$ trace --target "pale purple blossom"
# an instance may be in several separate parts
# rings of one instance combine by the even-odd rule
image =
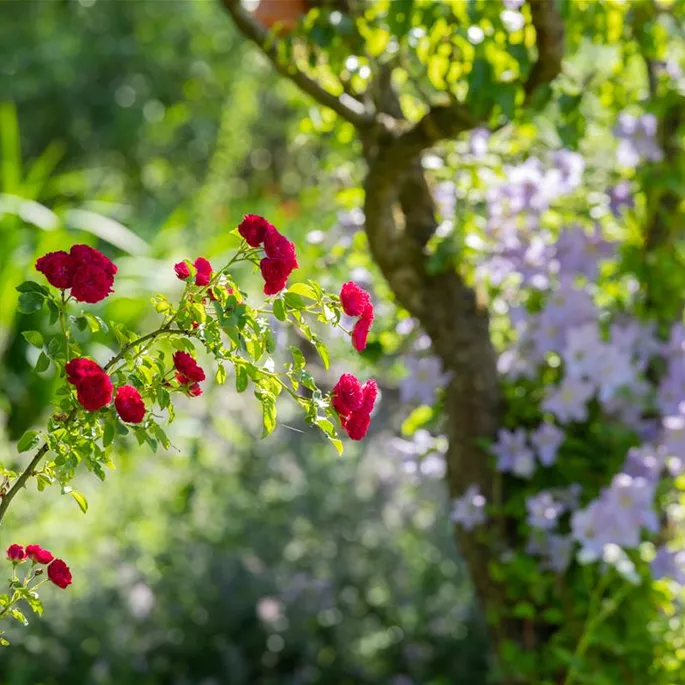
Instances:
[[[656,555],[650,564],[652,575],[655,580],[659,580],[665,578],[672,580],[680,585],[685,585],[685,550],[673,551],[664,546],[657,549]]]
[[[616,244],[605,240],[601,234],[601,230],[596,225],[590,233],[579,226],[567,227],[562,231],[556,244],[556,256],[562,274],[581,274],[592,280],[597,277],[600,263],[616,257]]]
[[[657,128],[657,121],[655,116],[651,114],[646,114],[640,117],[636,117],[626,113],[621,113],[613,133],[619,140],[619,145],[617,151],[617,158],[620,164],[627,167],[635,167],[643,160],[655,162],[660,161],[663,157],[663,153],[656,140]]]
[[[526,502],[527,518],[527,522],[531,527],[543,530],[552,530],[557,526],[559,518],[564,511],[564,505],[553,498],[552,493],[545,491],[541,491],[535,495],[527,498]]]
[[[609,208],[614,216],[618,216],[622,213],[624,209],[634,207],[634,198],[632,194],[630,182],[625,180],[619,182],[617,185],[609,189],[608,193],[609,201]]]
[[[575,543],[571,536],[564,536],[556,534],[549,534],[548,532],[535,529],[531,533],[528,540],[526,548],[526,553],[541,557],[541,567],[546,570],[550,570],[556,573],[563,573],[567,569],[572,557],[573,548]]]
[[[633,477],[639,477],[654,480],[658,480],[664,468],[666,461],[666,450],[661,446],[656,446],[649,444],[644,444],[638,447],[629,448],[625,463],[623,467],[623,472]]]
[[[585,168],[585,161],[583,155],[564,149],[555,152],[553,157],[554,164],[561,174],[561,181],[566,192],[571,192],[580,186]]]
[[[437,357],[431,356],[418,358],[414,356],[409,356],[404,359],[408,374],[400,383],[400,402],[409,404],[414,403],[421,405],[433,405],[436,401],[438,391],[445,386],[449,376],[442,369],[442,364]]]
[[[541,464],[545,466],[551,466],[556,460],[558,450],[564,440],[564,432],[552,423],[544,422],[530,435],[530,441],[534,449]]]
[[[547,396],[542,403],[542,409],[555,415],[563,425],[572,421],[585,421],[588,415],[587,404],[594,394],[594,388],[592,384],[580,378],[566,377],[559,386],[549,388]]]
[[[462,496],[453,500],[453,506],[450,518],[453,522],[461,526],[468,531],[484,523],[486,519],[486,515],[485,511],[486,501],[477,485],[470,485]]]
[[[530,478],[535,470],[535,461],[534,454],[528,445],[526,431],[522,427],[512,431],[500,429],[492,450],[498,460],[496,467],[500,472],[510,472],[522,478]]]
[[[490,134],[489,130],[482,128],[476,128],[471,133],[469,141],[470,153],[477,158],[482,158],[487,153]]]

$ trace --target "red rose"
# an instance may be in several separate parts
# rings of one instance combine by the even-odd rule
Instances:
[[[71,360],[65,365],[65,369],[68,382],[74,385],[78,385],[85,377],[87,375],[93,373],[104,373],[103,369],[95,362],[87,358],[76,358]]]
[[[363,397],[363,393],[361,385],[358,379],[353,374],[343,374],[335,385],[332,390],[332,405],[336,412],[341,416],[347,416],[352,412],[359,409],[362,405]]]
[[[280,233],[273,226],[269,226],[265,232],[264,239],[264,249],[267,257],[278,260],[282,262],[289,267],[291,271],[299,267],[296,257],[295,247],[293,243]]]
[[[257,247],[261,245],[264,240],[265,234],[269,228],[274,228],[266,219],[257,215],[249,214],[244,216],[238,227],[239,233],[251,247]]]
[[[70,254],[64,251],[50,252],[36,260],[35,266],[36,270],[44,274],[49,283],[55,287],[62,289],[66,289],[71,287],[75,268],[76,265]]]
[[[108,375],[104,372],[89,373],[82,378],[77,385],[77,399],[84,408],[89,411],[96,411],[107,405],[111,401],[113,390],[113,385]]]
[[[197,397],[202,395],[202,390],[199,384],[196,382],[191,385],[187,387],[187,394],[192,397]]]
[[[371,325],[371,320],[361,317],[355,324],[352,331],[352,344],[355,350],[359,352],[363,351],[367,345],[367,340]]]
[[[194,263],[196,270],[195,284],[199,286],[205,286],[209,284],[212,276],[212,267],[209,261],[203,257],[198,257]]]
[[[79,244],[71,247],[70,254],[76,264],[77,269],[87,265],[93,266],[103,271],[112,277],[117,273],[118,269],[114,263],[101,252],[87,245]]]
[[[77,267],[72,282],[71,294],[77,301],[94,304],[106,298],[111,291],[114,279],[112,274],[106,270],[92,263],[87,263]]]
[[[72,574],[67,564],[62,559],[56,559],[48,566],[47,573],[48,577],[51,582],[60,588],[65,589],[72,584]]]
[[[20,562],[24,560],[27,556],[26,552],[22,546],[17,544],[12,544],[7,548],[6,553],[7,559],[13,562]]]
[[[182,351],[178,351],[173,356],[174,365],[179,373],[185,380],[180,382],[187,384],[194,382],[204,381],[206,377],[204,370],[200,367],[192,356],[186,352]]]
[[[369,294],[362,288],[354,282],[347,282],[343,284],[340,293],[340,299],[343,310],[348,316],[361,316],[367,307],[371,306]]]
[[[362,440],[366,435],[370,425],[370,415],[362,411],[355,411],[348,418],[344,427],[349,437],[353,440]]]
[[[362,389],[363,397],[360,411],[370,415],[374,408],[378,392],[378,387],[376,381],[373,379],[369,379],[364,385]]]
[[[265,282],[263,292],[267,295],[272,295],[276,294],[285,288],[289,276],[292,271],[285,262],[277,259],[265,258],[260,261],[260,269]]]
[[[130,385],[125,385],[118,388],[114,402],[116,410],[123,421],[131,423],[142,423],[145,413],[145,406],[138,390],[134,387]]]
[[[181,280],[185,280],[189,278],[191,274],[190,269],[188,265],[185,261],[181,261],[174,265],[174,269],[177,277]]]
[[[35,563],[44,564],[48,564],[54,560],[52,553],[38,545],[28,545],[26,548],[26,556]]]

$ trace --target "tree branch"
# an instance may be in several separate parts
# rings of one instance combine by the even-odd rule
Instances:
[[[374,118],[359,101],[344,92],[339,96],[328,91],[316,81],[308,76],[293,65],[286,65],[281,62],[275,43],[271,40],[267,29],[254,19],[241,5],[239,0],[220,0],[231,16],[236,26],[242,35],[259,47],[273,65],[276,70],[289,79],[303,91],[309,95],[320,104],[333,110],[341,117],[359,129],[367,128],[373,123]]]
[[[524,85],[527,98],[529,98],[538,87],[548,84],[560,74],[565,50],[565,33],[563,20],[557,9],[556,0],[528,0],[532,18],[532,22],[536,32],[537,59]]]

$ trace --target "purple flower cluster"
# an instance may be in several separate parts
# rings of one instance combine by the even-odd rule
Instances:
[[[485,497],[482,495],[479,487],[471,484],[462,496],[453,500],[453,509],[450,517],[453,522],[458,525],[469,531],[475,527],[483,524],[486,519],[485,507],[486,503]]]
[[[534,431],[529,434],[521,427],[512,432],[502,428],[498,433],[497,439],[492,448],[492,452],[497,458],[496,468],[500,471],[514,474],[519,477],[527,479],[531,478],[537,467],[537,460],[545,467],[551,466],[555,462],[559,448],[564,440],[564,433],[552,423],[545,422]]]
[[[657,130],[657,121],[655,116],[651,114],[646,114],[640,117],[636,117],[625,112],[619,115],[617,124],[614,130],[614,134],[619,141],[617,152],[617,161],[624,167],[635,167],[642,161],[658,162],[663,158],[663,153],[656,140]]]

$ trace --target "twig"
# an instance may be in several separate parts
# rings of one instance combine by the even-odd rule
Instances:
[[[239,0],[220,0],[229,13],[239,31],[248,39],[258,46],[271,62],[277,71],[288,78],[303,91],[321,104],[331,109],[344,119],[360,129],[367,128],[373,124],[374,119],[367,111],[363,104],[350,95],[343,93],[338,96],[325,89],[320,83],[308,76],[292,64],[286,65],[280,59],[275,41],[270,38],[268,31],[247,12],[241,5]]]

